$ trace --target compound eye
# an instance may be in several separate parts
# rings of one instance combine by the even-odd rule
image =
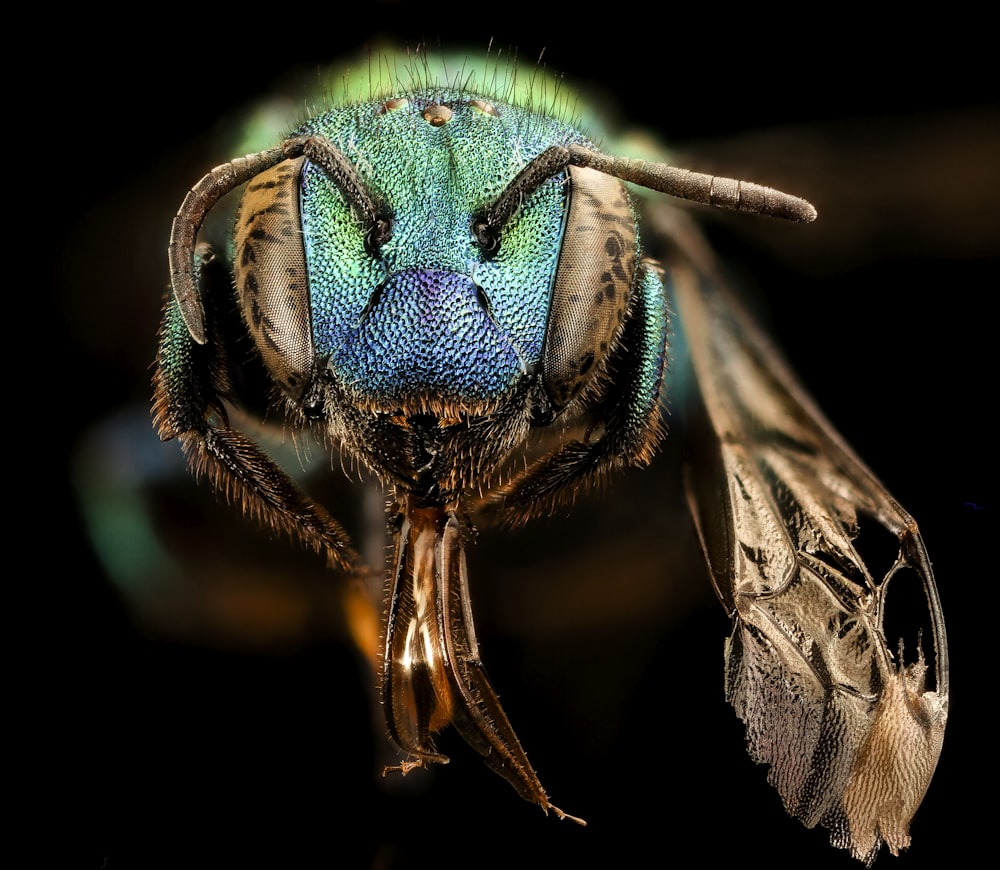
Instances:
[[[314,350],[299,198],[299,181],[305,157],[280,163],[257,176],[248,183],[241,203],[235,231],[234,272],[238,297],[244,320],[270,374],[289,398],[296,402],[300,401],[311,379],[314,363]]]
[[[544,386],[555,407],[562,408],[575,398],[599,368],[615,339],[624,315],[635,274],[637,239],[636,223],[623,185],[616,178],[588,168],[568,167],[571,182],[569,211],[556,276],[543,355]]]

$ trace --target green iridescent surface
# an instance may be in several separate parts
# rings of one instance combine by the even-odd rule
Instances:
[[[565,173],[549,179],[529,197],[505,231],[498,255],[486,259],[470,229],[475,215],[496,200],[521,168],[549,146],[587,141],[570,125],[511,104],[495,103],[465,91],[426,88],[397,97],[328,112],[307,123],[298,133],[323,135],[355,165],[370,194],[392,214],[392,236],[374,257],[366,251],[362,232],[341,192],[317,166],[306,165],[302,194],[303,228],[310,284],[315,345],[345,384],[359,384],[379,398],[401,399],[418,392],[448,398],[493,398],[507,389],[520,374],[537,367],[545,336],[551,290],[558,264],[567,206]],[[424,110],[439,104],[452,112],[446,123],[434,124],[423,118]]]

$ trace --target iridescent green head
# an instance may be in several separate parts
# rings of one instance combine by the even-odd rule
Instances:
[[[581,392],[614,341],[634,278],[638,236],[622,183],[599,172],[570,165],[523,185],[519,175],[549,149],[593,145],[568,122],[454,87],[425,87],[324,112],[296,130],[295,138],[321,137],[337,155],[337,169],[302,157],[279,164],[250,184],[240,215],[235,258],[237,283],[249,323],[261,323],[260,340],[274,348],[280,382],[295,401],[316,377],[332,378],[353,402],[384,412],[467,413],[494,407],[514,390],[549,416]],[[483,221],[506,195],[506,212],[484,237]],[[374,244],[364,213],[370,212],[382,223],[384,237]],[[279,232],[260,228],[278,209],[289,225]]]

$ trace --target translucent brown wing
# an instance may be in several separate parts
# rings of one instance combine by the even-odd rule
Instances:
[[[726,647],[726,694],[746,728],[749,752],[756,761],[770,765],[769,781],[777,788],[789,813],[810,827],[820,824],[830,829],[831,842],[869,865],[885,843],[894,854],[910,844],[909,824],[928,787],[940,753],[948,709],[947,650],[943,617],[929,561],[915,523],[825,420],[763,336],[727,292],[704,245],[694,236],[683,239],[684,256],[668,263],[676,312],[678,353],[691,366],[697,411],[687,479],[689,499],[716,592],[734,621]],[[893,614],[893,623],[917,621],[927,627],[910,646],[886,632],[886,616],[908,583],[921,590],[919,614]],[[892,553],[880,567],[867,555],[880,538],[889,539]],[[674,239],[684,232],[662,211],[650,219]]]

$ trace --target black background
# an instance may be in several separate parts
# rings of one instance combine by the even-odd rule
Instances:
[[[922,526],[949,623],[953,671],[952,717],[937,775],[913,825],[914,847],[901,858],[880,857],[879,866],[922,867],[970,855],[984,817],[977,781],[996,775],[986,724],[994,582],[995,488],[987,471],[988,411],[997,394],[988,348],[1000,231],[997,164],[996,80],[975,43],[984,24],[969,20],[875,27],[863,18],[817,12],[810,20],[738,20],[707,11],[616,10],[615,18],[563,10],[557,20],[504,22],[498,6],[474,24],[423,4],[378,3],[359,13],[370,26],[349,25],[332,5],[234,27],[231,9],[155,23],[80,21],[81,38],[54,61],[62,84],[40,99],[24,135],[49,122],[55,146],[28,173],[44,225],[43,298],[58,337],[40,396],[50,446],[30,446],[29,491],[40,492],[41,544],[32,544],[39,575],[24,580],[42,594],[26,645],[27,747],[37,766],[23,805],[47,831],[38,848],[69,849],[71,867],[150,867],[177,862],[233,866],[240,857],[278,848],[282,866],[493,866],[522,859],[613,864],[710,860],[849,867],[854,862],[790,819],[742,747],[741,727],[722,698],[722,643],[728,623],[695,569],[697,588],[618,607],[610,603],[670,541],[648,506],[655,485],[630,475],[622,491],[643,493],[633,502],[616,501],[616,487],[572,519],[501,539],[495,561],[486,539],[473,564],[484,659],[521,740],[555,803],[590,822],[586,830],[542,816],[454,739],[449,767],[410,776],[402,790],[377,778],[383,736],[371,723],[369,676],[329,617],[317,617],[279,638],[218,638],[140,619],[126,595],[109,581],[84,533],[66,468],[79,467],[83,434],[118,409],[144,406],[166,273],[165,247],[171,213],[205,165],[214,126],[292,67],[316,69],[384,32],[406,44],[516,48],[528,65],[538,56],[574,80],[599,83],[623,119],[647,128],[705,162],[692,168],[746,175],[806,195],[819,205],[822,220],[811,228],[713,223],[713,239],[758,287],[782,346],[829,417]],[[256,529],[236,518],[213,542],[212,560],[258,558],[241,551]],[[321,572],[281,542],[263,542],[275,564]],[[570,564],[617,565],[577,593]],[[533,546],[553,569],[532,588]],[[563,609],[584,627],[582,639],[558,629]],[[216,524],[212,497],[191,487],[198,504]],[[961,35],[963,51],[946,63],[943,48]],[[603,633],[595,616],[606,610],[615,625]],[[127,35],[101,36],[112,22]]]

